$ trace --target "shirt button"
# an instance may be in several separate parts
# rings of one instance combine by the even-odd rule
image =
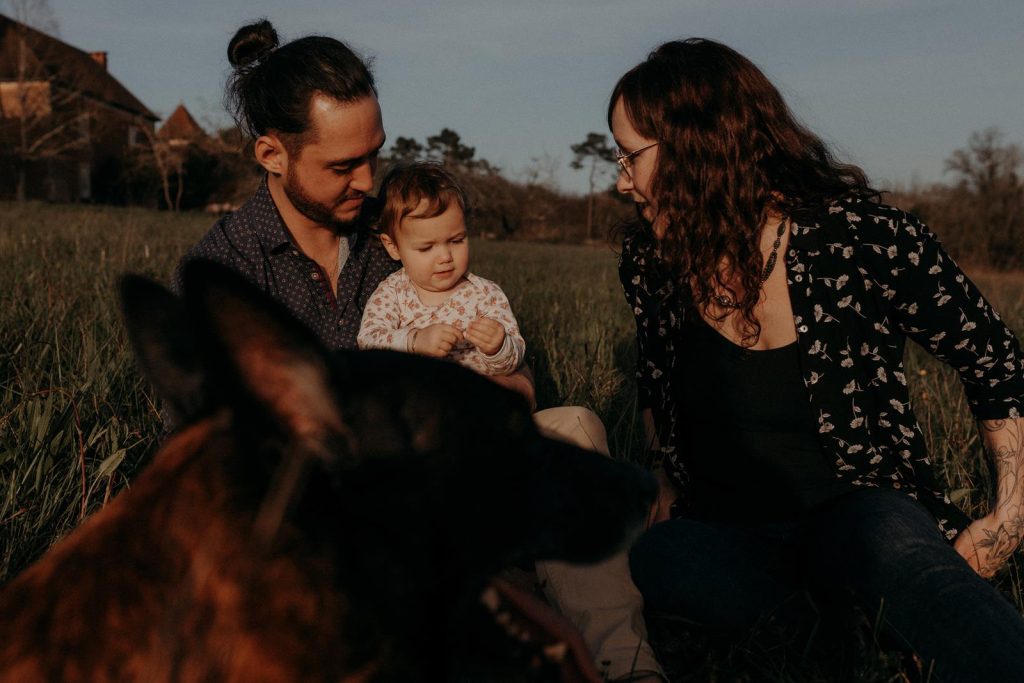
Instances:
[[[314,280],[320,280],[321,276],[319,272],[315,271],[311,272],[311,278]]]

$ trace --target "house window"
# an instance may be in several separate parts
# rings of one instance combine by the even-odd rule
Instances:
[[[140,127],[132,125],[128,129],[128,142],[130,147],[143,146],[147,144],[147,137],[144,131]]]
[[[0,115],[4,118],[12,119],[44,117],[52,114],[50,92],[50,83],[46,81],[6,81],[0,83]]]

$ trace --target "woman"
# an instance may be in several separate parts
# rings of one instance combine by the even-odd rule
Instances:
[[[664,44],[619,80],[610,99],[609,122],[619,149],[618,190],[634,199],[640,218],[624,238],[619,274],[637,323],[639,403],[664,482],[658,520],[631,553],[633,576],[651,611],[673,613],[717,627],[742,628],[768,617],[784,625],[799,621],[804,611],[794,595],[805,588],[830,594],[848,590],[869,615],[882,611],[888,632],[935,665],[940,680],[1024,680],[1024,619],[987,581],[1018,547],[1024,528],[1024,358],[1017,340],[918,219],[880,203],[859,168],[836,162],[820,139],[797,123],[776,89],[749,60],[715,41],[692,39]],[[997,478],[995,501],[987,516],[970,522],[935,483],[920,429],[912,412],[901,358],[907,336],[958,370]]]

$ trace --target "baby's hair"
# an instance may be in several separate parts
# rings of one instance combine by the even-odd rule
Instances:
[[[431,218],[441,215],[453,205],[458,206],[465,214],[468,206],[467,196],[453,175],[440,164],[432,162],[417,162],[395,166],[383,178],[380,192],[381,210],[377,227],[380,232],[393,238],[402,219],[414,213],[417,218]],[[424,210],[417,211],[425,199],[427,203]]]

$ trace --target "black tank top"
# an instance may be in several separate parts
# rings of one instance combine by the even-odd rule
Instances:
[[[813,414],[803,382],[797,341],[776,349],[751,351],[738,346],[707,325],[699,315],[688,315],[683,328],[682,356],[677,363],[678,376],[673,384],[679,394],[680,421],[677,425],[679,440],[691,478],[685,509],[694,517],[727,521],[784,521],[852,489],[852,485],[839,480],[819,445],[817,434],[817,416]]]

